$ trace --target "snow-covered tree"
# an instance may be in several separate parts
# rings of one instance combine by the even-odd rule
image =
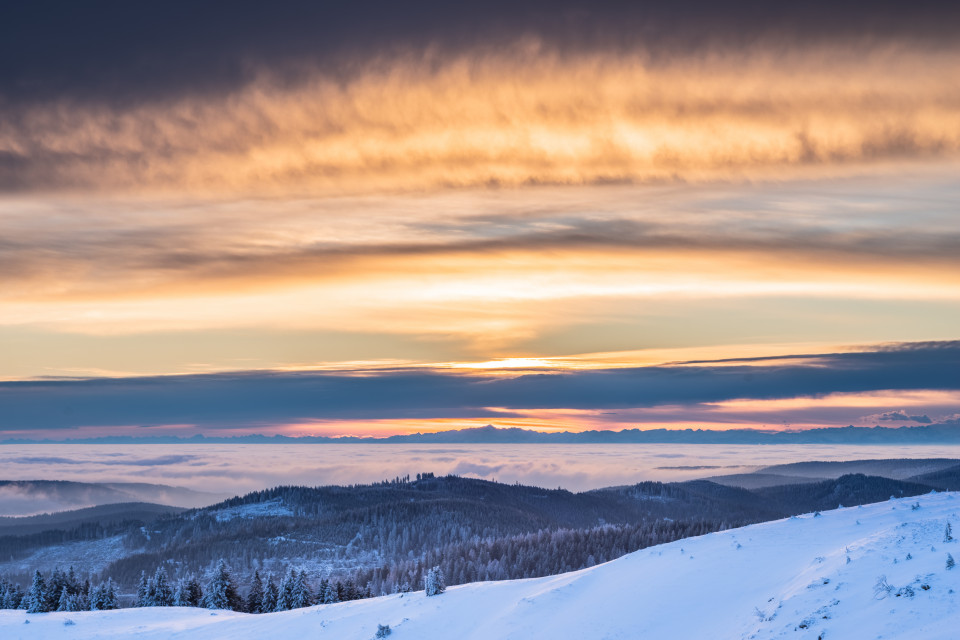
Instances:
[[[40,571],[36,570],[29,590],[24,599],[26,603],[26,609],[28,613],[37,613],[49,611],[47,604],[47,590],[46,583]]]
[[[61,588],[60,596],[58,599],[58,605],[55,611],[65,612],[73,611],[72,606],[71,598],[65,585],[64,587]]]
[[[231,577],[222,558],[218,563],[213,576],[204,591],[203,602],[207,609],[234,609],[239,608],[240,601]]]
[[[336,592],[331,586],[328,579],[322,578],[320,583],[316,597],[318,603],[323,604],[328,604],[336,601]]]
[[[66,587],[69,593],[69,586],[67,580],[67,575],[59,567],[55,567],[51,574],[46,586],[46,611],[53,611],[58,610],[60,601],[61,594]]]
[[[0,606],[4,609],[9,609],[11,610],[20,608],[21,601],[25,599],[25,597],[20,585],[9,584],[6,589]]]
[[[946,542],[950,542],[954,539],[952,535],[952,528],[950,522],[948,521],[945,528],[944,538],[943,541]]]
[[[183,606],[201,607],[203,601],[203,592],[199,582],[195,577],[191,577],[187,582],[186,589],[186,602],[189,603]]]
[[[949,570],[954,568],[955,566],[955,561],[952,555],[948,553],[945,567]]]
[[[254,575],[247,599],[246,606],[247,611],[251,613],[263,613],[262,607],[264,596],[264,586],[258,570],[256,570]]]
[[[446,587],[443,573],[439,566],[436,566],[429,570],[428,570],[424,578],[425,590],[427,596],[433,596],[438,595],[444,592]]]
[[[285,576],[279,585],[277,599],[274,611],[283,611],[290,610],[292,607],[291,603],[292,599],[292,591],[291,576]]]
[[[153,578],[149,583],[148,598],[150,602],[150,606],[159,606],[164,607],[173,606],[174,602],[173,594],[168,581],[166,570],[162,566],[157,568]]]
[[[112,580],[108,578],[106,583],[101,582],[98,586],[91,591],[89,606],[89,610],[110,610],[118,608],[116,593]]]
[[[312,595],[306,580],[306,575],[305,571],[300,571],[299,573],[291,572],[291,589],[289,605],[293,608],[303,608],[312,605]]]
[[[149,586],[145,571],[141,571],[140,577],[138,582],[137,591],[137,598],[134,606],[141,607],[149,606]]]
[[[179,580],[174,590],[173,601],[173,606],[179,607],[190,606],[187,599],[187,595],[186,586],[183,580]]]
[[[264,589],[264,595],[261,608],[264,613],[275,611],[276,609],[279,596],[279,591],[275,582],[271,576],[268,580],[266,587]]]

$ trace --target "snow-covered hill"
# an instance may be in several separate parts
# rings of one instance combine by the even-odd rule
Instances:
[[[440,596],[428,598],[421,592],[257,616],[195,609],[132,609],[103,612],[28,614],[20,611],[0,611],[0,636],[6,640],[122,638],[259,640],[275,638],[327,638],[339,640],[372,640],[380,623],[392,627],[391,640],[546,638],[703,640],[793,638],[858,640],[866,638],[944,640],[960,638],[960,568],[946,569],[948,553],[960,558],[960,543],[943,541],[947,521],[960,536],[960,494],[944,493],[839,510],[751,526],[650,548],[593,568],[553,577],[452,587]]]

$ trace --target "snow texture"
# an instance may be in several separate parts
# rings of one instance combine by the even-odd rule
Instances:
[[[237,518],[250,519],[248,518],[269,517],[290,516],[294,515],[293,511],[288,507],[283,504],[282,500],[278,498],[274,500],[220,509],[214,512],[216,520],[220,522],[228,521]]]
[[[534,579],[453,586],[434,598],[418,592],[261,615],[183,608],[154,608],[111,611],[32,614],[21,611],[0,611],[0,638],[7,640],[123,638],[192,640],[209,639],[251,640],[302,637],[343,640],[371,640],[381,625],[389,625],[396,640],[581,638],[602,639],[768,640],[776,638],[817,639],[952,640],[958,637],[957,622],[960,618],[960,569],[945,568],[948,553],[960,551],[960,543],[943,541],[946,523],[960,523],[960,494],[943,493],[827,512],[820,517],[802,516],[684,540],[643,550],[605,564],[563,575]]]

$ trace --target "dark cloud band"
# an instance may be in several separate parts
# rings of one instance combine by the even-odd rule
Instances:
[[[885,390],[960,390],[960,342],[904,344],[875,351],[827,354],[796,362],[753,360],[750,365],[734,363],[537,373],[514,377],[465,375],[433,370],[410,370],[334,373],[247,372],[228,374],[137,378],[0,382],[0,429],[48,429],[92,426],[190,424],[211,428],[268,425],[315,419],[467,418],[493,415],[486,407],[500,407],[516,411],[535,409],[611,409],[706,403],[738,399],[772,399]]]
[[[452,3],[444,0],[339,2],[257,1],[201,2],[182,0],[136,2],[103,0],[81,3],[65,1],[7,2],[0,12],[0,103],[68,97],[81,100],[116,101],[163,98],[180,93],[227,91],[248,81],[258,69],[269,68],[293,81],[305,65],[349,74],[350,62],[401,50],[433,48],[441,57],[467,48],[492,47],[525,38],[571,53],[591,49],[644,48],[656,56],[765,42],[802,44],[843,40],[907,40],[933,47],[954,41],[960,10],[956,2],[880,0],[865,7],[862,2],[817,0],[802,3],[692,0],[669,2],[631,2],[611,0],[491,0],[487,2]]]

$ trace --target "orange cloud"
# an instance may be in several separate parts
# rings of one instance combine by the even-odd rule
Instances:
[[[134,192],[281,193],[294,189],[327,193],[387,192],[491,185],[567,184],[714,180],[834,174],[953,155],[960,149],[960,115],[955,88],[946,81],[960,64],[960,51],[856,44],[780,51],[768,48],[661,62],[641,53],[558,54],[528,42],[502,52],[475,51],[446,59],[427,52],[360,64],[345,81],[319,74],[293,87],[268,76],[228,95],[197,96],[125,107],[53,103],[5,113],[0,128],[0,151],[17,160],[18,169],[11,187],[27,191],[52,188]]]

